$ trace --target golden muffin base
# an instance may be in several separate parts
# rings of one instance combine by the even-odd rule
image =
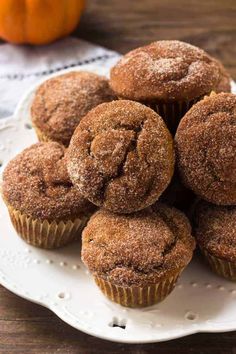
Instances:
[[[61,247],[66,245],[78,239],[81,235],[82,230],[86,223],[88,219],[87,217],[79,218],[72,220],[68,220],[54,221],[50,222],[46,220],[35,219],[24,214],[18,211],[10,206],[7,206],[11,221],[15,229],[24,241],[33,246],[46,249],[52,249]]]
[[[232,281],[236,281],[236,262],[234,262],[228,261],[219,257],[214,256],[207,251],[201,247],[201,251],[212,270],[217,274],[223,277]]]
[[[182,269],[177,272],[155,284],[151,284],[147,286],[143,287],[134,286],[130,287],[117,286],[108,281],[107,281],[100,277],[94,275],[94,280],[104,295],[114,302],[126,307],[130,307],[133,308],[150,306],[155,304],[163,300],[171,293],[175,286],[177,280],[179,276],[182,271]]]
[[[40,142],[49,142],[54,141],[48,137],[44,134],[43,135],[42,131],[34,126],[33,127],[36,133],[37,137]]]

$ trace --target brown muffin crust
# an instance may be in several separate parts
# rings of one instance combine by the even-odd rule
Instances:
[[[50,142],[48,143],[38,143],[27,148],[8,163],[3,175],[2,193],[6,204],[33,218],[43,219],[47,219],[48,221],[74,219],[94,210],[94,206],[84,198],[76,188],[72,185],[67,172],[65,160],[65,148],[56,142]]]
[[[175,137],[176,142],[177,160],[180,174],[185,185],[191,189],[202,198],[213,203],[223,205],[231,205],[236,204],[236,104],[236,95],[228,93],[221,93],[212,95],[199,102],[191,108],[181,121]]]
[[[236,262],[236,206],[217,206],[203,201],[201,201],[197,204],[194,215],[195,231],[194,231],[197,241],[201,248],[206,249],[210,253],[216,256],[229,261]]]
[[[71,180],[84,196],[97,205],[117,213],[128,213],[139,210],[155,202],[167,186],[172,177],[174,165],[174,154],[172,138],[161,117],[149,108],[136,102],[121,100],[102,104],[91,111],[82,119],[73,136],[68,151],[68,169]]]
[[[126,286],[142,286],[158,282],[166,276],[183,268],[190,262],[195,245],[194,240],[191,235],[191,227],[186,217],[176,209],[168,207],[162,204],[156,204],[154,208],[150,208],[130,215],[118,215],[104,210],[100,210],[92,216],[82,234],[82,259],[92,273],[109,281],[117,285]]]
[[[72,72],[52,78],[46,81],[37,89],[32,105],[31,110],[32,122],[40,131],[50,139],[68,146],[69,142],[74,131],[83,116],[87,114],[90,110],[99,104],[108,101],[112,101],[115,97],[106,78],[93,73],[80,71],[82,72]]]
[[[124,98],[145,102],[154,100],[167,101],[179,100],[181,101],[192,100],[210,92],[218,85],[220,78],[220,69],[217,62],[202,50],[190,44],[174,40],[164,40],[155,42],[143,47],[138,48],[128,53],[115,65],[111,71],[111,79],[110,83],[117,96]]]
[[[220,61],[216,60],[217,64],[219,65],[220,71],[220,79],[216,87],[215,91],[216,93],[225,92],[231,92],[231,78],[229,74],[225,68]]]

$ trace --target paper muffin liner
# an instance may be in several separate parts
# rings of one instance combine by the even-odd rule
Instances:
[[[167,103],[162,101],[150,102],[152,103],[147,102],[143,102],[144,104],[152,109],[158,113],[164,120],[167,126],[172,133],[175,133],[181,119],[190,108],[197,102],[203,98],[203,96],[202,96],[189,101],[169,102]]]
[[[52,221],[36,219],[28,216],[20,212],[13,208],[8,206],[9,215],[13,225],[15,229],[22,239],[28,243],[34,246],[47,249],[51,249],[60,247],[70,243],[79,238],[81,235],[82,230],[86,223],[88,219],[88,217],[77,218],[73,220]]]
[[[161,301],[167,297],[171,292],[174,288],[177,280],[182,270],[179,270],[178,272],[167,278],[155,284],[151,284],[147,286],[143,287],[134,287],[136,286],[129,287],[117,286],[106,280],[98,276],[94,276],[95,281],[98,286],[103,293],[111,300],[123,306],[132,308],[150,306]]]
[[[208,263],[213,271],[219,275],[225,278],[229,279],[233,281],[236,281],[236,262],[227,261],[227,260],[214,256],[207,251],[205,249],[201,248],[201,251],[205,258]]]

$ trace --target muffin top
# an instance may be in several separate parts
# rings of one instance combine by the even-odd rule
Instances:
[[[231,205],[236,204],[236,104],[236,95],[228,93],[221,93],[219,94],[214,94],[195,104],[187,113],[181,121],[176,134],[176,147],[178,167],[181,176],[185,184],[197,194],[206,200],[216,204],[225,205]]]
[[[126,286],[141,286],[157,282],[164,277],[178,272],[188,264],[191,259],[195,243],[191,233],[191,228],[186,216],[176,209],[168,207],[159,203],[154,206],[131,215],[118,215],[104,210],[100,210],[92,216],[82,234],[82,259],[92,273],[109,281],[117,285]]]
[[[161,117],[151,109],[137,102],[122,100],[99,105],[91,111],[82,119],[73,136],[68,151],[68,169],[71,180],[83,195],[96,205],[118,213],[128,213],[139,210],[154,203],[167,186],[172,177],[174,165],[174,154],[172,138]]]
[[[88,212],[91,212],[94,208],[89,202],[82,197],[80,193],[71,183],[67,172],[65,160],[65,148],[56,142],[38,143],[27,148],[8,163],[3,175],[3,182],[2,189],[3,197],[7,204],[23,213],[34,218],[51,220],[72,219],[82,216]]]
[[[205,249],[210,253],[218,257],[229,260],[235,262],[236,260],[236,206],[218,206],[202,201],[197,204],[195,211],[194,219],[195,227],[195,234],[198,244]]]
[[[143,47],[138,48],[128,53],[115,65],[111,71],[111,86],[117,95],[122,98],[144,101],[157,100],[169,101],[176,100],[190,100],[201,96],[215,89],[220,79],[220,69],[219,64],[202,50],[192,45],[182,42],[174,40],[164,40],[155,42]]]
[[[72,72],[51,78],[40,85],[36,92],[31,108],[32,121],[36,128],[37,128],[50,139],[68,146],[69,142],[74,131],[83,116],[87,114],[94,107],[103,102],[114,100],[114,95],[106,78],[89,72],[80,72]]]

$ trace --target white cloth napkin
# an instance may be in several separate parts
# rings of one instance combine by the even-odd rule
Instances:
[[[120,56],[119,54],[115,52],[73,37],[68,38],[58,41],[50,45],[34,47],[30,46],[19,46],[8,44],[4,44],[0,45],[0,118],[11,116],[19,100],[24,93],[30,86],[50,74],[54,72],[69,68],[74,68],[78,67],[88,69],[89,65],[95,63],[99,66],[109,68],[116,63]]]

